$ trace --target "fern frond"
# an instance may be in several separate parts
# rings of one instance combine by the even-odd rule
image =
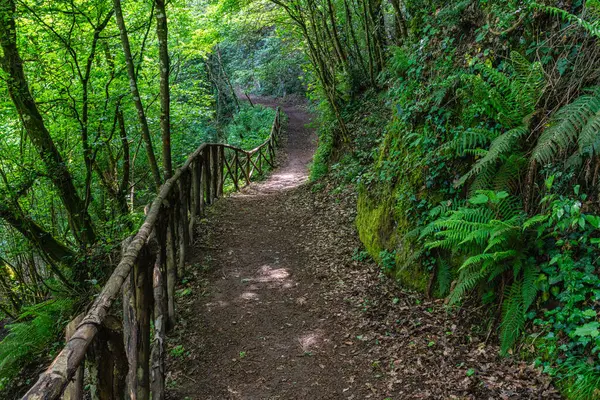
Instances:
[[[468,193],[469,197],[473,197],[477,192],[483,190],[487,190],[494,186],[495,178],[497,174],[497,168],[495,164],[491,164],[477,173],[471,182],[468,189]]]
[[[451,286],[452,278],[452,271],[448,262],[444,259],[440,259],[437,264],[438,267],[436,276],[438,289],[438,295],[442,297],[447,295],[450,290]]]
[[[525,314],[521,290],[521,284],[518,282],[514,282],[506,292],[506,297],[503,303],[503,313],[502,322],[500,328],[501,352],[506,355],[510,349],[511,349],[519,337],[525,325]]]
[[[523,230],[531,228],[539,225],[546,222],[549,218],[549,215],[545,214],[538,214],[528,219],[524,222],[522,226]]]
[[[553,124],[542,133],[532,153],[532,158],[541,164],[547,164],[554,160],[558,152],[566,150],[578,141],[581,133],[600,111],[600,87],[595,87],[569,104],[561,108],[555,115],[553,119]],[[591,125],[588,131],[586,128],[586,136],[581,139],[580,144],[580,148],[585,148],[594,145],[597,139],[594,135],[592,127],[596,125]]]
[[[450,150],[454,152],[459,156],[463,156],[490,143],[490,141],[497,137],[498,134],[490,130],[482,128],[470,128],[459,132],[456,138],[446,143],[439,148],[443,151],[448,151]]]
[[[507,190],[514,191],[518,186],[519,180],[527,163],[527,159],[520,153],[516,153],[510,155],[503,160],[502,164],[498,169],[494,176],[493,183],[493,187],[495,191]]]
[[[466,268],[461,271],[458,278],[458,282],[454,289],[450,294],[448,304],[450,305],[454,305],[464,298],[466,294],[476,287],[478,283],[482,280],[483,275],[476,265],[474,265],[469,268]]]
[[[579,152],[590,156],[597,155],[600,148],[600,109],[588,120],[586,124],[582,129],[579,135],[578,141],[579,147]],[[600,95],[599,98],[600,101]]]
[[[513,218],[522,214],[522,202],[518,197],[514,196],[508,196],[500,201],[497,206],[497,211],[501,219],[506,221],[508,220],[512,220]]]
[[[535,283],[539,275],[539,269],[534,265],[527,265],[523,271],[522,288],[521,287],[523,301],[524,311],[527,311],[534,301],[537,295],[538,289]]]
[[[470,171],[458,180],[456,186],[459,186],[463,184],[474,175],[478,174],[494,165],[502,155],[505,155],[514,150],[516,145],[520,139],[528,134],[529,130],[526,126],[523,125],[512,129],[493,140],[487,153],[484,157],[477,161]]]
[[[533,3],[531,6],[536,9],[544,11],[553,16],[558,17],[565,21],[569,22],[582,28],[586,31],[591,35],[600,38],[600,20],[598,20],[591,22],[585,20],[577,16],[559,8],[545,5],[537,3]]]

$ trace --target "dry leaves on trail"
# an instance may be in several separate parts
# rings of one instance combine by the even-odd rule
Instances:
[[[286,162],[266,182],[252,185],[240,194],[219,201],[211,210],[201,229],[205,233],[197,244],[189,280],[180,291],[178,306],[182,322],[169,339],[169,399],[333,399],[393,399],[547,399],[560,398],[546,377],[528,365],[499,357],[497,345],[485,343],[486,332],[477,323],[478,311],[466,309],[457,314],[450,314],[441,300],[430,300],[421,295],[402,290],[373,263],[353,261],[352,255],[360,245],[354,225],[356,201],[352,187],[334,195],[325,182],[320,182],[321,191],[306,182],[306,167],[313,149],[310,131],[303,126],[310,119],[304,111],[290,104],[286,109],[289,119]]]

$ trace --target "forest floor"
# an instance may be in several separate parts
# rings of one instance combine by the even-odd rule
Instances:
[[[316,143],[314,130],[306,127],[311,115],[300,105],[289,104],[282,106],[289,119],[279,168],[265,181],[252,184],[241,192],[220,200],[212,207],[203,223],[186,276],[178,292],[178,325],[168,340],[168,399],[212,400],[233,399],[255,400],[264,399],[547,399],[560,398],[548,379],[527,364],[498,356],[498,346],[485,342],[488,332],[481,328],[476,312],[448,313],[442,302],[400,289],[372,262],[352,259],[360,245],[354,225],[356,199],[352,189],[333,195],[323,182],[319,189],[308,181],[308,168]]]

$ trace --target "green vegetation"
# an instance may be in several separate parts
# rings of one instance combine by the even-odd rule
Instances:
[[[58,337],[67,322],[73,307],[73,301],[69,299],[58,299],[48,301],[29,307],[24,307],[18,320],[13,322],[9,327],[9,333],[2,341],[0,348],[0,368],[2,372],[0,380],[0,392],[9,386],[11,379],[19,373],[24,364],[32,362],[51,347],[53,351],[57,349],[56,345],[62,344],[62,338]]]
[[[138,229],[144,217],[144,208],[155,196],[157,189],[202,142],[227,142],[250,150],[268,138],[276,110],[239,99],[237,95],[304,95],[304,52],[288,31],[242,18],[232,18],[241,8],[234,2],[197,1],[168,3],[159,0],[144,2],[61,1],[49,3],[7,0],[0,2],[0,397],[16,395],[31,376],[17,376],[33,364],[45,363],[64,342],[64,327],[76,310],[82,310],[93,300],[119,260],[121,241]],[[193,294],[186,287],[177,292],[182,297]],[[277,11],[255,12],[275,16]]]
[[[404,286],[445,298],[450,308],[482,303],[486,306],[489,332],[498,329],[502,353],[534,359],[543,370],[554,377],[566,396],[575,399],[598,398],[600,389],[599,280],[598,181],[598,143],[600,132],[597,61],[600,8],[596,1],[569,3],[568,9],[557,3],[474,1],[439,2],[433,1],[329,1],[315,2],[284,2],[284,7],[303,33],[309,47],[312,65],[318,84],[310,94],[319,102],[320,142],[311,175],[316,181],[328,173],[341,185],[354,184],[359,192],[356,225],[365,248],[384,270]],[[317,23],[312,14],[327,16]]]
[[[264,143],[271,133],[271,126],[275,117],[276,112],[274,109],[258,105],[253,107],[244,105],[227,126],[226,131],[227,142],[232,145],[240,147],[246,150],[251,150]]]
[[[70,311],[92,300],[113,268],[120,242],[140,225],[144,208],[159,186],[200,142],[220,140],[252,150],[268,136],[274,110],[241,99],[255,96],[307,96],[318,117],[319,144],[310,173],[314,181],[327,177],[358,192],[356,227],[367,253],[382,266],[382,271],[406,287],[448,300],[449,309],[484,305],[486,320],[481,329],[497,332],[502,354],[531,359],[554,378],[568,399],[600,398],[600,75],[600,4],[597,0],[577,1],[487,0],[284,0],[222,1],[148,2],[57,1],[51,5],[28,1],[0,0],[0,317],[11,322],[0,347],[0,390],[18,374],[17,365],[34,359],[53,344]],[[367,254],[357,249],[355,259],[366,260]],[[171,354],[180,357],[185,350],[174,347]]]

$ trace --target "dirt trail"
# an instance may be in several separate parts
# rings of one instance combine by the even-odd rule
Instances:
[[[218,400],[225,399],[352,399],[483,398],[553,398],[554,392],[539,375],[528,367],[497,359],[495,347],[487,347],[477,340],[457,337],[466,334],[447,316],[439,302],[428,302],[417,295],[399,292],[388,279],[382,279],[375,265],[352,260],[352,251],[359,246],[353,226],[354,198],[350,193],[335,197],[313,192],[308,184],[308,166],[315,147],[314,132],[304,126],[311,120],[302,106],[289,105],[282,107],[288,116],[286,154],[280,167],[266,181],[253,184],[242,192],[216,202],[200,229],[204,232],[196,246],[190,277],[179,291],[178,306],[181,320],[169,340],[168,399]]]

